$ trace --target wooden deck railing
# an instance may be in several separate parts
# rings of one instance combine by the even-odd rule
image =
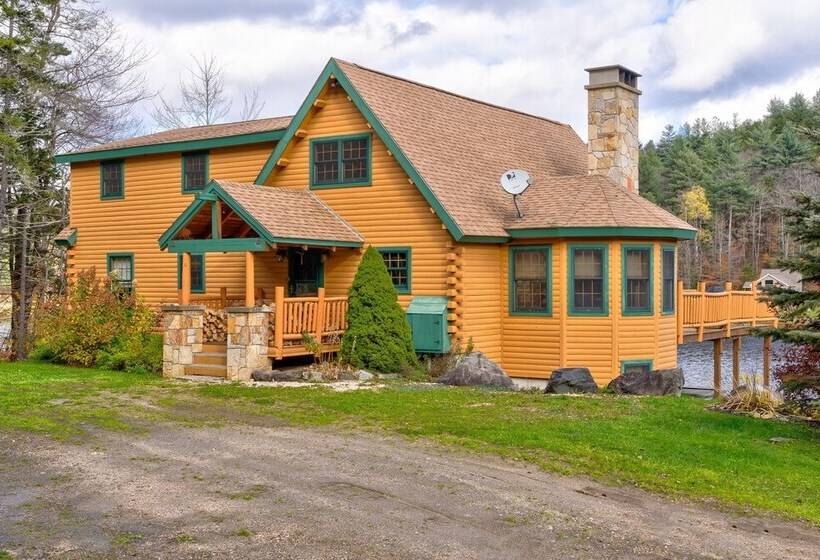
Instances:
[[[707,292],[705,282],[700,282],[696,290],[684,290],[682,282],[678,282],[678,342],[683,344],[685,329],[695,330],[698,341],[702,341],[707,331],[723,331],[723,337],[731,337],[733,329],[742,328],[746,330],[752,327],[764,325],[777,325],[777,316],[765,301],[761,301],[761,295],[756,286],[749,290],[732,290],[732,283],[726,283],[723,292],[713,293]]]
[[[326,297],[324,288],[320,288],[316,297],[306,297],[284,298],[284,287],[276,287],[274,299],[274,313],[269,342],[271,356],[278,359],[288,356],[303,355],[310,353],[302,343],[303,334],[308,334],[320,343],[322,352],[338,350],[339,341],[347,326],[346,318],[348,302],[348,297]]]

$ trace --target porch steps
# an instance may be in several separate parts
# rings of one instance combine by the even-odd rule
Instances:
[[[185,374],[191,376],[227,377],[227,357],[225,345],[211,344],[205,344],[202,351],[193,355],[193,364],[185,366]]]

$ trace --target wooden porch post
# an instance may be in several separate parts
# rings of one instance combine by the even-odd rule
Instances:
[[[186,252],[187,253],[182,253],[181,287],[179,302],[180,304],[185,305],[190,304],[191,288],[191,254]]]
[[[752,304],[752,309],[751,326],[755,327],[757,323],[757,315],[758,299],[757,286],[756,282],[753,282],[751,290],[752,294],[753,303]]]
[[[706,293],[705,282],[701,281],[702,282],[698,282],[697,288],[700,294],[699,316],[698,337],[698,342],[702,342],[704,335],[705,310],[706,304]]]
[[[763,339],[763,382],[764,386],[769,387],[770,383],[770,365],[771,343],[771,337],[766,335]]]
[[[721,367],[722,345],[722,338],[713,339],[713,365],[714,369],[713,378],[714,392],[716,397],[721,395]]]
[[[322,287],[317,289],[317,309],[315,317],[316,324],[315,329],[315,337],[320,346],[320,351],[321,353],[322,340],[325,317],[325,288]]]
[[[727,299],[726,308],[727,306],[726,315],[726,337],[731,337],[732,321],[733,310],[732,309],[732,282],[724,282],[724,288]]]
[[[275,289],[274,300],[275,304],[274,317],[274,346],[276,350],[276,358],[282,359],[284,334],[284,317],[285,311],[284,298],[284,286],[276,286]]]
[[[737,388],[739,384],[740,364],[741,337],[732,337],[732,377],[733,389]]]
[[[245,305],[248,307],[255,307],[255,292],[254,285],[255,281],[254,260],[254,253],[249,251],[245,253]]]
[[[683,305],[684,300],[683,293],[684,285],[682,280],[677,280],[676,301],[676,313],[677,335],[678,345],[683,344],[684,329],[683,325],[684,313]]]

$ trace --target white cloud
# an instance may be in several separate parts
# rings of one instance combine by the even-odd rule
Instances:
[[[231,92],[239,100],[241,90],[260,83],[266,101],[265,114],[276,115],[293,113],[329,57],[335,56],[477,98],[568,122],[585,138],[586,99],[584,67],[618,62],[643,73],[641,134],[644,139],[656,138],[666,121],[675,124],[700,116],[730,119],[733,113],[751,117],[762,115],[770,96],[788,97],[797,89],[812,94],[820,77],[820,36],[815,32],[820,16],[820,2],[791,1],[788,7],[770,2],[696,1],[671,4],[663,0],[563,2],[559,0],[516,4],[520,8],[506,12],[486,2],[474,9],[469,2],[424,3],[416,1],[408,5],[380,0],[356,9],[357,17],[319,26],[315,20],[278,18],[269,10],[256,19],[244,13],[221,19],[156,23],[119,7],[114,14],[128,36],[138,37],[157,53],[145,69],[152,87],[171,93],[191,53],[214,52],[223,62]]]

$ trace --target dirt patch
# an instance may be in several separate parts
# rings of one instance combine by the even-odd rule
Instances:
[[[0,435],[0,547],[21,558],[208,558],[379,559],[442,558],[451,559],[531,558],[752,558],[803,559],[818,556],[820,533],[802,524],[730,515],[702,507],[672,502],[629,488],[612,489],[583,479],[550,475],[528,466],[449,451],[437,446],[375,436],[342,435],[324,430],[309,430],[271,425],[196,427],[161,424],[142,434],[99,432],[88,444],[64,444],[34,436]]]

